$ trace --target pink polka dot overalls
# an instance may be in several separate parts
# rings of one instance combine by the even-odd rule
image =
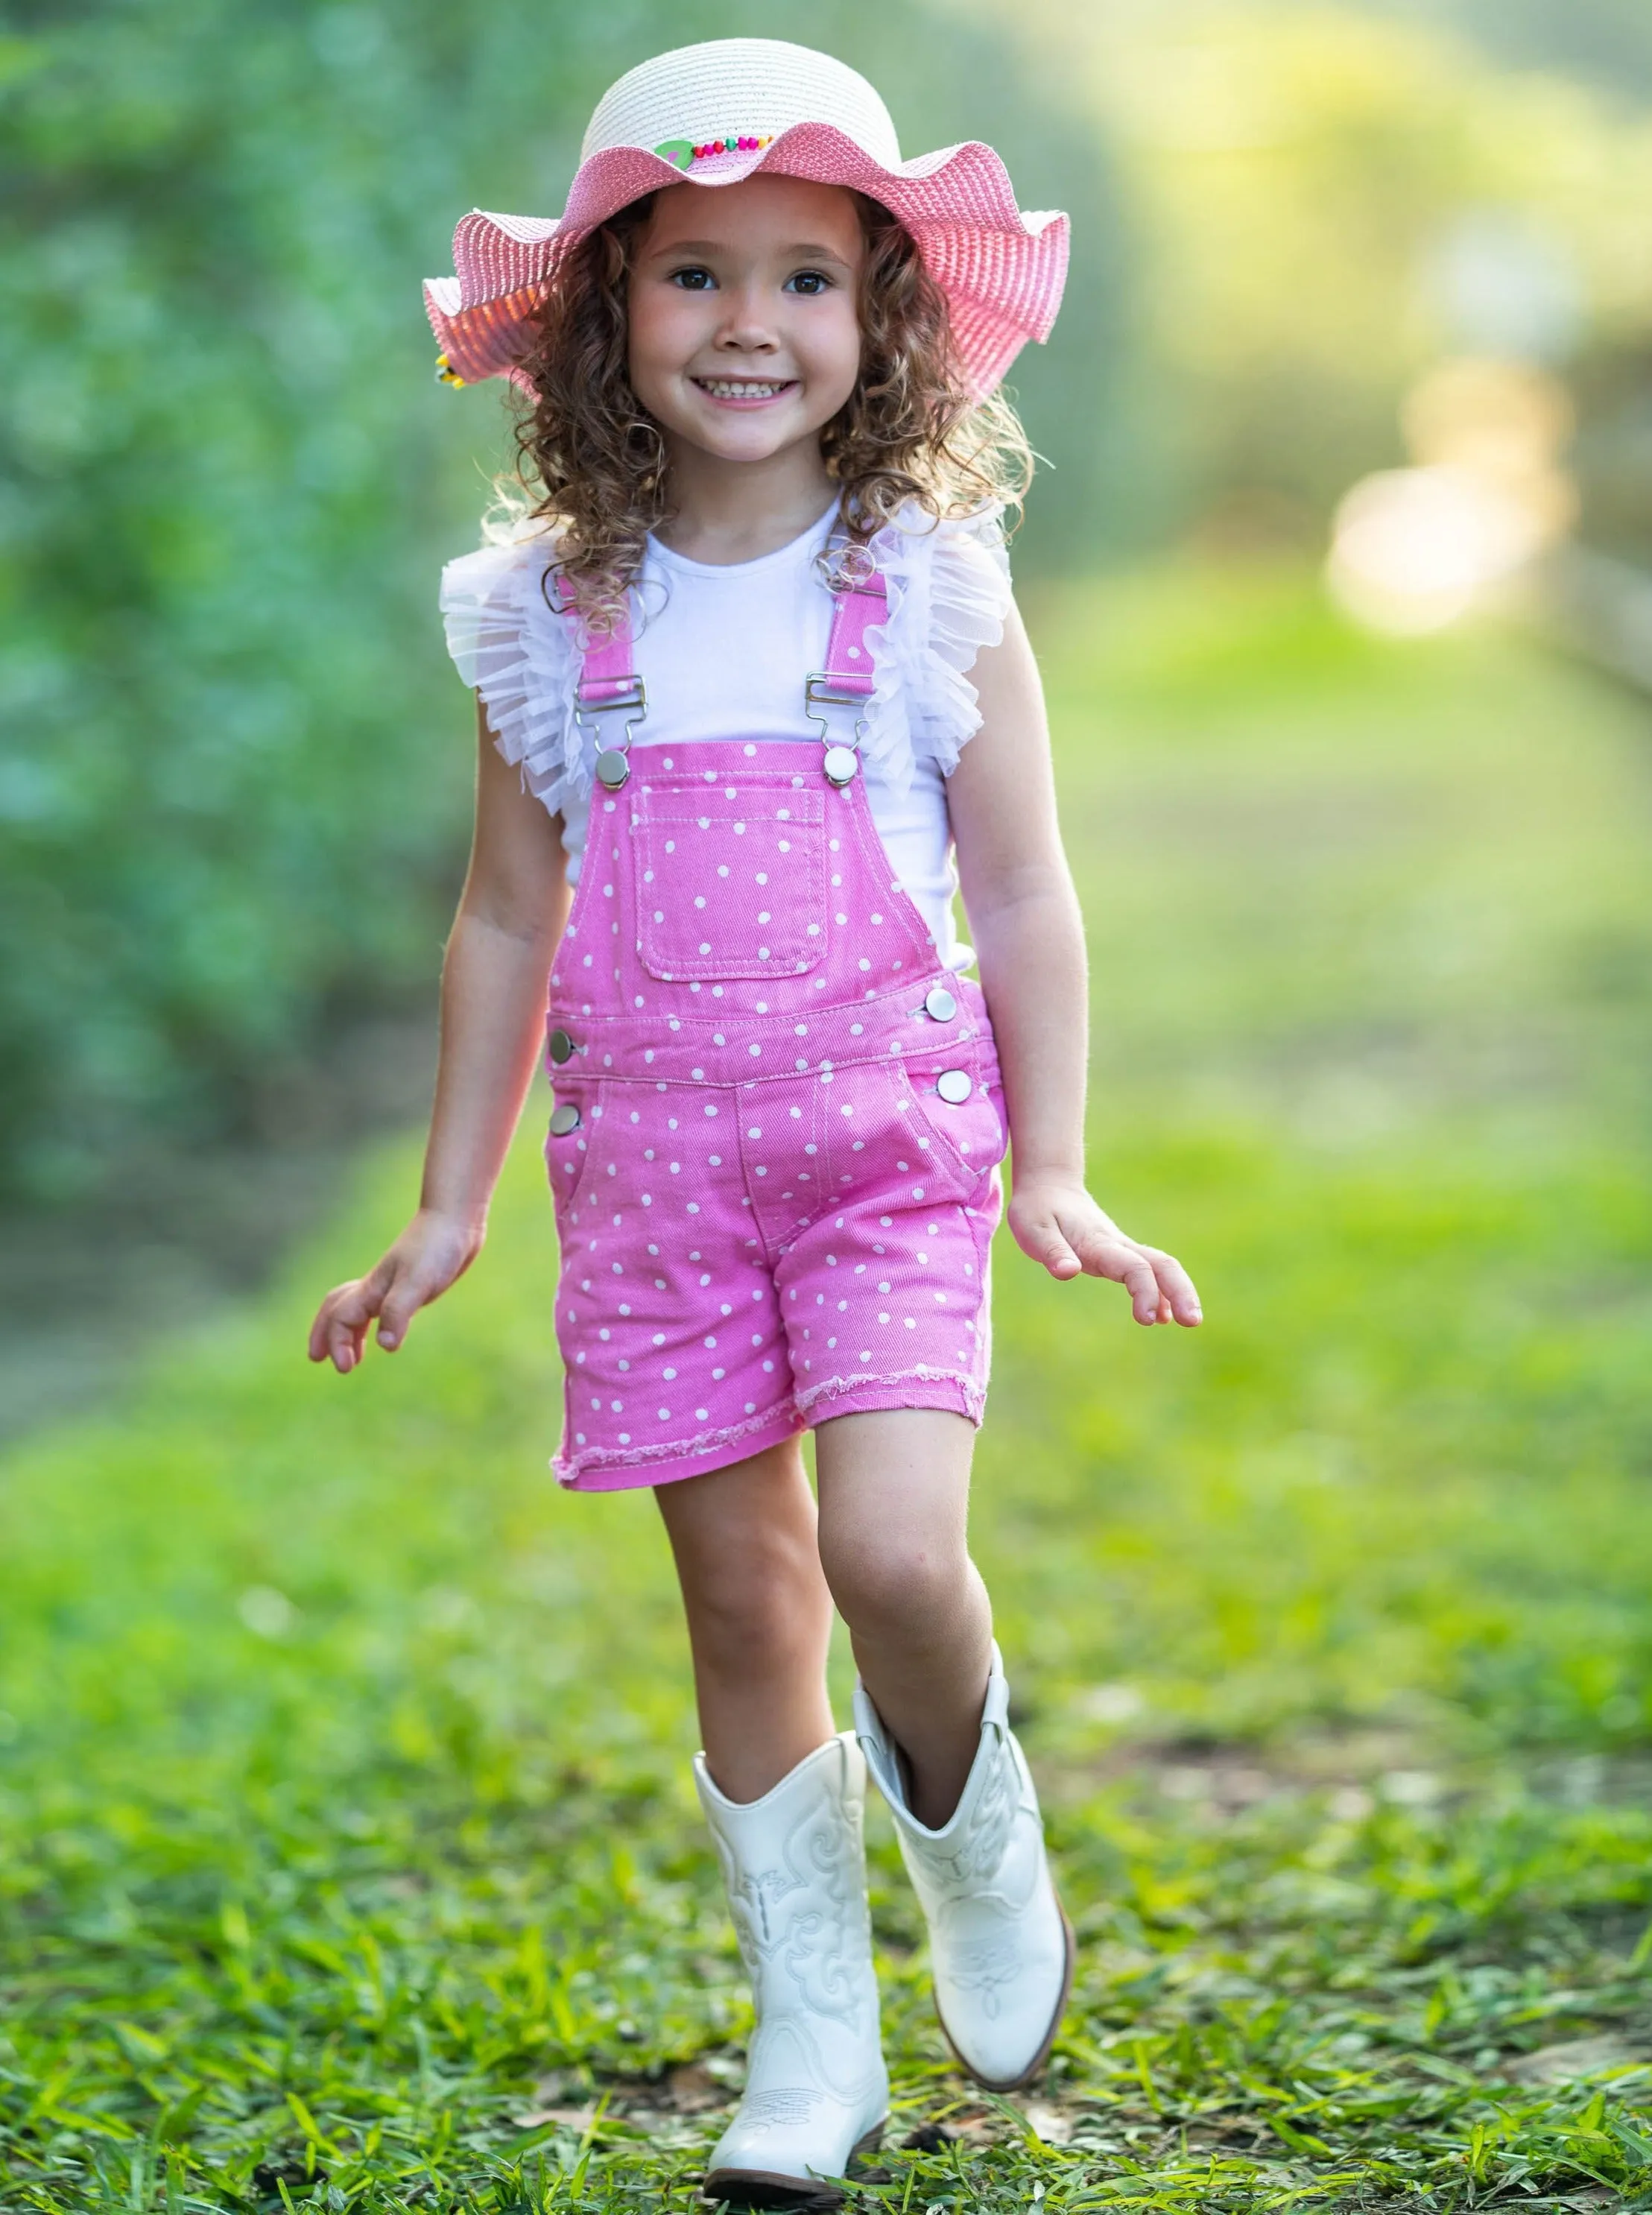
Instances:
[[[887,613],[883,582],[859,548],[840,555],[826,671],[805,680],[823,745],[740,739],[630,749],[630,726],[646,708],[625,629],[586,652],[579,702],[604,733],[580,882],[551,979],[548,1046],[556,1101],[546,1151],[563,1255],[555,1322],[566,1371],[565,1430],[554,1467],[562,1483],[585,1490],[654,1485],[726,1466],[829,1417],[872,1409],[939,1408],[980,1422],[989,1364],[988,1249],[1001,1203],[996,1166],[1006,1145],[997,1060],[980,987],[941,968],[929,929],[894,874],[868,807],[852,728],[836,727],[872,690],[866,630]]]

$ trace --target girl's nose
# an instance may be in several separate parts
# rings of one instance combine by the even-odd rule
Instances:
[[[763,313],[761,298],[751,291],[725,294],[725,313],[715,342],[721,350],[746,353],[774,351],[776,342],[774,330]]]

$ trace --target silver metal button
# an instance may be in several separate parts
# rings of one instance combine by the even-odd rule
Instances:
[[[554,1109],[549,1122],[550,1135],[560,1138],[569,1135],[579,1127],[581,1121],[580,1109],[572,1101],[558,1104]]]
[[[575,1041],[565,1029],[556,1028],[551,1031],[548,1042],[550,1058],[557,1065],[564,1064],[570,1059],[575,1051]]]
[[[932,1019],[942,1022],[952,1022],[958,1014],[958,1002],[953,993],[943,985],[936,985],[928,991],[924,1003],[925,1010]]]
[[[827,779],[835,786],[841,787],[851,782],[858,772],[859,760],[855,749],[840,745],[835,745],[826,748],[823,767]]]
[[[617,790],[627,782],[630,772],[627,755],[619,749],[607,748],[598,753],[595,765],[595,773],[597,780],[609,790]]]
[[[969,1100],[974,1089],[971,1078],[964,1071],[950,1070],[941,1073],[937,1081],[937,1091],[940,1098],[949,1105],[961,1105]]]

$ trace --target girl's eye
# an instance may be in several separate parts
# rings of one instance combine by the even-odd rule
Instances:
[[[709,270],[698,267],[689,267],[672,273],[669,281],[682,289],[693,291],[707,291],[713,288],[714,281]]]
[[[786,289],[794,291],[805,297],[817,297],[830,288],[830,281],[822,272],[811,270],[798,273],[787,281]]]

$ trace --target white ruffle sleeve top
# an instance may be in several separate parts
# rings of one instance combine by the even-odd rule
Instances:
[[[1012,592],[998,512],[939,524],[914,511],[881,530],[871,542],[888,585],[888,622],[868,633],[876,680],[860,746],[869,807],[898,880],[917,904],[946,966],[962,971],[974,956],[958,939],[952,909],[957,888],[945,782],[981,719],[969,672],[981,648],[1000,641]],[[646,687],[647,714],[633,732],[633,746],[724,739],[820,742],[819,727],[805,715],[804,681],[824,663],[832,600],[816,564],[836,520],[835,506],[792,543],[755,561],[719,567],[688,560],[651,538],[632,597],[635,666]],[[481,694],[502,757],[522,768],[524,787],[560,819],[571,880],[578,881],[594,776],[596,734],[573,714],[581,661],[574,626],[548,604],[543,586],[553,542],[540,526],[529,534],[488,544],[446,565],[440,598],[450,650],[464,681]]]

